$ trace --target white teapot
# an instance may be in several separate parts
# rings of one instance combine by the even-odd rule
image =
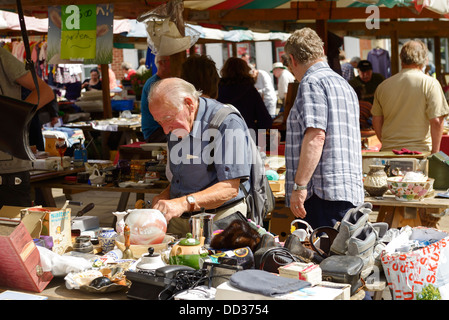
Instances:
[[[160,267],[162,267],[166,265],[162,260],[161,255],[159,254],[155,254],[154,252],[154,248],[149,246],[148,250],[148,254],[146,254],[142,255],[141,261],[136,265],[136,269],[139,271],[145,271],[154,270]]]

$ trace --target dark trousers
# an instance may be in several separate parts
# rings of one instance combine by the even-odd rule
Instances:
[[[332,201],[324,200],[320,198],[314,194],[310,198],[305,201],[304,206],[307,214],[304,220],[308,222],[311,226],[314,229],[325,226],[328,227],[333,227],[339,220],[340,222],[348,210],[355,207],[352,203],[345,201]]]
[[[2,183],[0,186],[0,208],[5,205],[9,206],[30,207],[32,204],[31,194],[30,179],[30,175],[28,171],[24,172],[21,172],[9,174],[1,174],[2,178]],[[19,184],[15,184],[15,178],[19,178],[22,182]]]

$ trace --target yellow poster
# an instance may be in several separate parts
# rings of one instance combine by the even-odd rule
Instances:
[[[96,5],[70,5],[66,6],[61,6],[61,18],[62,22],[61,29],[61,59],[76,59],[80,58],[89,59],[94,59],[96,56],[96,30],[97,24]]]

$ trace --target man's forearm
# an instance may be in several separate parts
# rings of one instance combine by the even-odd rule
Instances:
[[[444,126],[444,116],[434,118],[430,120],[430,126],[432,142],[432,148],[431,152],[432,154],[438,152],[439,152]]]
[[[305,134],[303,141],[297,170],[296,169],[295,182],[299,185],[307,185],[311,178],[318,164],[321,157],[325,139],[325,133],[322,129],[308,128]]]
[[[382,141],[382,132],[383,120],[383,116],[373,116],[372,119],[372,125],[377,137],[380,140],[378,141]]]

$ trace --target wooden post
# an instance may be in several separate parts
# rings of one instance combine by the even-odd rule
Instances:
[[[184,6],[182,0],[172,0],[167,3],[167,10],[171,18],[175,20],[176,24],[181,36],[185,36],[185,29],[183,15]],[[181,73],[181,67],[186,59],[186,53],[187,52],[183,51],[170,56],[170,70],[171,76],[175,77],[179,77]]]
[[[316,20],[316,31],[317,33],[323,41],[324,43],[324,47],[325,53],[327,56],[328,48],[328,43],[327,38],[328,40],[328,35],[327,20],[323,20],[319,19],[321,20]],[[320,3],[318,2],[324,2],[324,0],[316,0],[318,7],[320,7]],[[328,13],[327,16],[329,16]]]
[[[434,61],[436,72],[436,80],[437,78],[444,87],[444,79],[442,79],[442,75],[441,68],[442,70],[441,63],[441,44],[440,37],[435,37],[434,40],[434,46],[435,48]]]
[[[391,75],[393,75],[399,72],[399,40],[397,30],[393,30],[391,33]]]
[[[103,115],[104,119],[107,119],[112,118],[111,98],[110,98],[109,77],[109,69],[108,64],[102,64],[101,66],[102,82],[103,104]]]

